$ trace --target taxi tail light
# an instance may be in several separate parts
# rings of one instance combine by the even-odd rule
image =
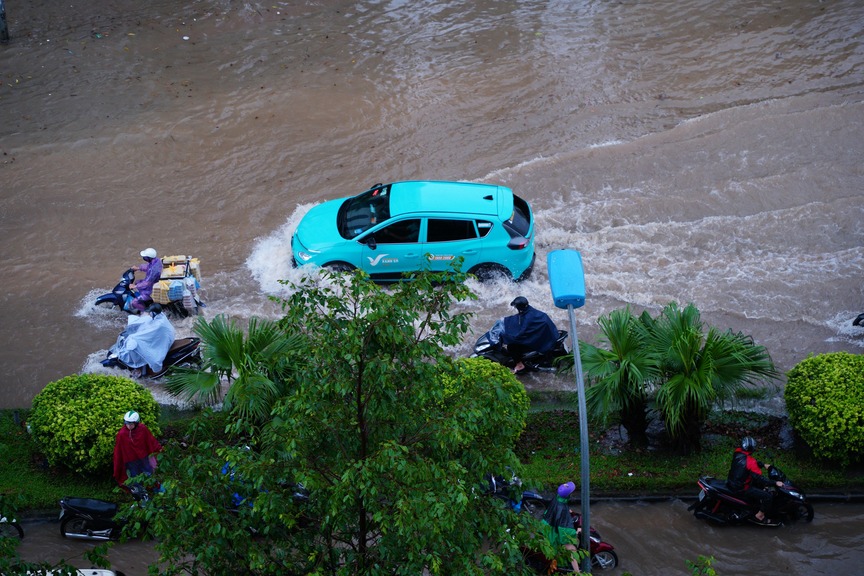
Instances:
[[[507,245],[508,248],[512,250],[520,250],[524,249],[529,245],[529,241],[527,238],[519,236],[511,238]]]

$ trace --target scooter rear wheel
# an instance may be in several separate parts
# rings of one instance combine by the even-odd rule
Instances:
[[[4,521],[0,523],[0,537],[7,538],[18,538],[20,539],[24,537],[23,530],[17,522]]]
[[[605,550],[592,555],[591,562],[593,566],[601,570],[614,569],[618,564],[618,556],[614,550]]]
[[[77,516],[71,516],[64,519],[61,524],[60,529],[61,535],[65,538],[78,536],[83,537],[88,537],[89,535],[87,520]]]

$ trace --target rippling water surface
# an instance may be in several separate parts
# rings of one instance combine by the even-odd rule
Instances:
[[[301,215],[317,202],[358,192],[374,182],[402,179],[458,179],[506,184],[531,202],[537,216],[538,267],[527,283],[475,285],[481,299],[469,305],[478,335],[521,293],[541,308],[552,309],[544,257],[555,248],[577,249],[583,256],[589,300],[577,313],[581,338],[593,338],[597,316],[626,305],[655,311],[671,300],[695,303],[710,324],[751,333],[785,371],[812,352],[862,349],[864,333],[850,322],[864,307],[863,97],[864,5],[857,1],[573,2],[548,1],[284,2],[94,0],[80,6],[33,0],[6,4],[12,42],[0,48],[0,253],[4,286],[0,300],[3,407],[25,407],[46,383],[70,373],[94,369],[125,323],[121,315],[95,310],[92,303],[148,245],[165,254],[190,253],[202,258],[207,315],[274,315],[266,296],[284,289],[277,280],[300,278],[290,267],[288,240]],[[477,334],[468,334],[457,354],[466,353]],[[567,314],[553,311],[562,327]],[[188,320],[177,331],[192,331]]]

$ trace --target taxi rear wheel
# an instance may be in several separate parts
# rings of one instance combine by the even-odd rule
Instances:
[[[501,278],[509,279],[510,277],[509,271],[501,265],[495,264],[487,263],[478,265],[469,270],[469,273],[475,275],[479,281],[484,282],[494,280]]]

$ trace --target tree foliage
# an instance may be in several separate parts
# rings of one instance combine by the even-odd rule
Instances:
[[[129,378],[97,374],[81,374],[69,376],[48,384],[33,400],[32,410],[28,421],[35,441],[51,465],[63,465],[77,472],[105,473],[110,470],[116,433],[123,424],[123,415],[130,410],[136,410],[155,436],[161,434],[158,422],[159,407],[150,391]]]
[[[791,424],[812,449],[821,457],[843,464],[859,461],[864,457],[864,356],[841,352],[837,352],[808,357],[799,363],[788,372],[784,395]]]
[[[531,517],[514,514],[502,502],[483,493],[487,473],[520,468],[512,448],[527,418],[527,397],[521,384],[507,371],[484,360],[453,360],[444,350],[460,341],[468,325],[468,315],[451,311],[454,304],[472,296],[461,274],[423,274],[385,290],[360,273],[304,280],[283,303],[282,327],[302,330],[302,369],[288,373],[284,396],[274,404],[269,422],[259,429],[238,425],[233,430],[254,430],[254,437],[238,439],[235,448],[203,444],[189,448],[169,445],[160,468],[164,491],[154,496],[153,505],[142,512],[154,532],[165,563],[162,573],[327,574],[481,574],[519,571],[522,545],[539,545]],[[235,410],[232,417],[244,420],[244,412]]]

